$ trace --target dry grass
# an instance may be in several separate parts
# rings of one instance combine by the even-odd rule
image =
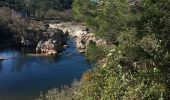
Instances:
[[[76,98],[79,98],[77,97],[83,95],[78,92],[81,90],[82,85],[82,81],[74,81],[72,85],[70,86],[72,87],[64,86],[61,90],[57,89],[53,89],[48,91],[45,95],[41,94],[40,99],[37,100],[76,100]]]

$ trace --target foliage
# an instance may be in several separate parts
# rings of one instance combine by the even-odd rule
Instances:
[[[89,61],[95,62],[105,57],[106,55],[106,50],[103,49],[102,46],[98,46],[95,44],[89,44],[85,53],[86,56]]]
[[[78,99],[85,100],[113,100],[117,99],[130,100],[145,100],[166,99],[166,100],[170,99],[170,86],[169,88],[170,80],[170,44],[170,7],[170,0],[136,0],[132,1],[126,0],[102,0],[98,1],[86,0],[75,0],[74,5],[74,10],[76,17],[84,21],[93,32],[95,32],[97,36],[103,37],[110,41],[116,41],[120,44],[114,48],[110,50],[110,54],[107,58],[106,67],[98,67],[94,70],[93,75],[89,81],[84,81],[83,86],[80,92],[84,95]]]
[[[5,46],[9,45],[16,46],[20,46],[21,44],[22,38],[27,39],[25,40],[30,39],[33,44],[39,42],[40,38],[41,38],[41,34],[43,29],[44,24],[41,22],[31,20],[27,20],[19,15],[17,11],[11,9],[6,7],[1,7],[0,10],[0,41],[0,45]]]
[[[80,92],[77,91],[80,91],[82,84],[82,82],[80,81],[74,81],[72,85],[71,86],[71,87],[66,86],[61,89],[53,89],[48,91],[45,95],[41,94],[41,97],[37,100],[73,100],[79,96],[77,95],[83,95],[78,93]]]
[[[55,10],[59,10],[59,11],[67,9],[70,9],[72,5],[73,0],[3,0],[3,2],[6,2],[10,4],[15,6],[16,8],[22,12],[26,12],[26,16],[30,16],[39,17],[41,18],[45,16],[46,12],[51,9]]]
[[[48,10],[45,16],[44,17],[44,18],[51,19],[55,19],[65,21],[69,21],[73,20],[72,11],[70,10],[59,11],[50,9],[51,10]]]
[[[1,8],[0,9],[0,14],[1,12],[0,19],[0,24],[1,28],[0,26],[1,36],[1,42],[4,42],[5,40],[9,42],[8,43],[11,41],[12,42],[13,40],[13,42],[15,41],[16,42],[18,38],[19,38],[21,34],[24,34],[24,30],[25,30],[27,24],[25,20],[18,16],[16,12],[15,11],[10,9],[10,8],[3,7]]]
[[[75,0],[73,6],[74,6],[73,10],[75,14],[75,17],[84,21],[89,28],[101,38],[105,39],[109,41],[114,41],[113,39],[119,31],[124,29],[125,27],[126,21],[132,16],[129,16],[127,11],[125,10],[127,9],[119,9],[121,8],[125,8],[127,7],[127,3],[126,0],[122,0],[122,2],[116,1],[101,0],[100,2],[97,0],[85,0],[87,1],[81,0]],[[125,15],[126,13],[126,17]]]

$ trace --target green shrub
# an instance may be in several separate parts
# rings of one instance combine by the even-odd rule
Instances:
[[[103,68],[104,67],[97,67],[94,72],[94,74],[90,81],[85,82],[83,85],[82,94],[85,94],[80,98],[83,100],[121,100],[152,100],[163,99],[167,100],[170,99],[170,90],[169,86],[170,82],[170,45],[169,47],[170,39],[170,22],[170,6],[170,0],[144,0],[133,2],[128,2],[128,0],[112,0],[114,1],[102,0],[94,4],[93,2],[89,0],[84,3],[80,0],[76,0],[76,6],[75,11],[79,18],[83,18],[83,19],[93,31],[95,31],[97,36],[103,34],[115,35],[109,33],[112,32],[108,29],[115,31],[117,32],[116,39],[119,43],[119,45],[111,50],[111,54],[107,58],[107,66]],[[101,24],[105,21],[106,24],[111,23],[114,25]],[[109,16],[113,16],[113,19],[109,21]],[[107,26],[109,29],[102,28]],[[94,5],[98,8],[96,8],[90,5]],[[92,21],[88,20],[89,16]],[[98,11],[101,10],[99,15]],[[97,18],[102,18],[98,20]],[[115,39],[114,37],[110,39]],[[113,26],[118,25],[115,27]]]
[[[94,62],[98,61],[100,59],[104,58],[106,55],[106,50],[102,48],[104,47],[102,46],[98,46],[95,44],[89,44],[85,53],[85,55],[89,61]]]

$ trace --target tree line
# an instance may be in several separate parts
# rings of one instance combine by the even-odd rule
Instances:
[[[70,9],[72,8],[72,4],[73,0],[1,0],[0,2],[4,2],[10,4],[10,5],[14,5],[16,9],[26,13],[28,17],[29,16],[43,16],[43,14],[50,9],[62,11],[63,10]]]

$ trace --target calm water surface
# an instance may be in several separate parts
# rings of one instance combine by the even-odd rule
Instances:
[[[69,85],[71,84],[73,80],[77,79],[78,80],[81,78],[82,74],[90,68],[90,64],[86,61],[84,56],[82,54],[78,54],[76,50],[74,40],[71,38],[68,42],[70,46],[69,48],[64,51],[64,53],[58,56],[52,57],[42,57],[30,56],[26,55],[29,53],[33,53],[29,48],[28,52],[26,49],[19,50],[11,49],[0,50],[0,56],[6,57],[7,58],[11,58],[11,59],[0,62],[0,100],[30,100],[34,99],[38,97],[41,91],[46,91],[53,88],[59,88],[64,85]],[[71,56],[70,54],[69,52],[71,52]]]

